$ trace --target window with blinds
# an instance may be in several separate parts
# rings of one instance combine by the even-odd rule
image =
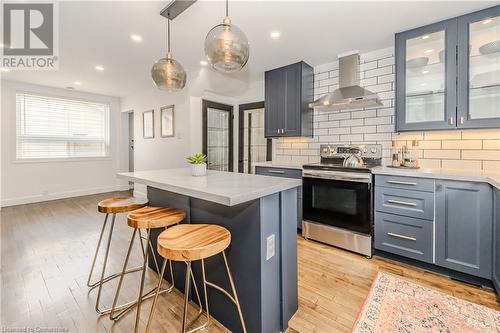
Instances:
[[[88,101],[47,96],[28,93],[16,93],[16,100],[16,155],[17,159],[52,159],[103,157],[109,156],[109,105]]]

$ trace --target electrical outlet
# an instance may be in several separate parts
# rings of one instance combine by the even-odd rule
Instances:
[[[267,237],[266,256],[266,260],[268,260],[272,258],[275,254],[275,235],[273,234]]]

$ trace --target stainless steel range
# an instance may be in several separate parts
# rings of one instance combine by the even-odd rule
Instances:
[[[307,239],[312,239],[371,257],[372,253],[373,213],[372,215],[373,195],[371,168],[381,165],[382,151],[382,145],[320,145],[321,163],[303,165],[303,222],[302,235]]]

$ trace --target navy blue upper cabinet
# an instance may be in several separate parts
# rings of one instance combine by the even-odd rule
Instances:
[[[396,72],[396,131],[500,127],[500,5],[488,9],[396,34],[395,38]]]
[[[500,127],[500,6],[487,9],[463,16],[458,18],[458,110],[457,115],[458,127],[465,128],[475,128]]]
[[[457,24],[456,20],[450,20],[396,34],[396,131],[431,129],[442,129],[455,128],[456,104],[456,68]]]
[[[282,137],[313,136],[313,110],[308,106],[313,100],[313,68],[304,62],[297,63],[265,72],[265,137]]]

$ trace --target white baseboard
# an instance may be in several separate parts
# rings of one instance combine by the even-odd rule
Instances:
[[[82,190],[69,191],[63,192],[52,193],[45,195],[37,195],[6,199],[1,200],[1,207],[5,207],[25,204],[41,202],[54,200],[75,197],[109,192],[118,191],[125,191],[129,190],[129,184],[125,185],[120,185],[108,187],[86,189]]]

